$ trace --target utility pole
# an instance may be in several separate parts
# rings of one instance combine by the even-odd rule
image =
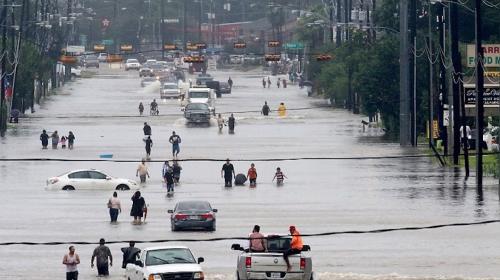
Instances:
[[[7,26],[6,21],[2,26],[2,40],[1,59],[0,57],[1,63],[1,70],[0,79],[1,77],[0,86],[0,137],[4,137],[6,129],[7,121],[7,109],[5,97],[5,91],[6,85],[4,76],[6,76],[6,54],[5,56],[6,50]],[[7,17],[7,0],[3,0],[2,14],[1,18],[6,19]]]
[[[409,93],[412,93],[410,100],[411,100],[412,108],[410,117],[411,121],[410,131],[411,139],[411,145],[415,147],[417,144],[416,119],[416,85],[416,54],[417,50],[416,43],[416,0],[410,0],[409,11],[409,27],[411,43],[410,47],[413,51],[413,58],[409,60],[409,76],[412,77],[412,81],[409,85]]]
[[[452,0],[452,3],[450,3],[450,25],[451,47],[451,54],[454,72],[453,72],[451,77],[452,81],[453,101],[453,160],[454,164],[459,164],[460,146],[460,102],[459,98],[461,82],[459,78],[460,73],[456,73],[460,67],[461,62],[458,43],[459,39],[458,26],[458,6],[457,0]]]
[[[444,149],[444,155],[447,156],[448,154],[448,134],[445,125],[444,105],[448,103],[447,100],[446,79],[445,54],[445,22],[444,18],[445,14],[445,6],[441,2],[438,9],[438,16],[439,44],[439,48],[438,55],[440,63],[439,80],[439,99],[438,114],[440,138]],[[448,111],[448,117],[449,115],[449,109]]]
[[[408,13],[408,0],[401,0],[399,8],[400,8],[400,49],[400,146],[407,146],[411,144],[411,128],[412,126],[410,113],[411,93],[409,83],[410,85],[410,79],[409,75],[410,71],[409,58]]]
[[[186,4],[186,0],[182,0],[183,5],[183,33],[182,37],[183,43],[183,51],[186,52],[187,48],[186,49],[187,45],[186,37],[187,29],[187,15]]]
[[[340,47],[342,39],[342,35],[341,28],[339,28],[339,24],[337,23],[340,23],[342,14],[341,11],[341,0],[337,0],[337,7],[336,26],[336,46],[339,47]]]
[[[333,19],[333,1],[335,0],[329,0],[328,4],[329,6],[329,38],[331,43],[333,44],[334,40],[334,36]]]
[[[428,129],[429,133],[429,146],[431,149],[434,145],[434,137],[433,139],[434,124],[433,126],[434,118],[434,69],[432,60],[433,54],[432,26],[432,5],[429,1],[428,8],[428,34],[427,41],[429,52],[429,57],[432,59],[429,59],[429,105]]]
[[[476,54],[475,60],[476,68],[476,123],[476,149],[476,187],[482,191],[483,175],[483,157],[482,147],[484,123],[484,106],[483,102],[484,82],[484,76],[482,64],[483,62],[484,52],[482,46],[482,31],[481,6],[482,0],[475,0],[475,24],[476,42],[475,46]]]
[[[161,14],[160,27],[161,45],[162,53],[162,59],[165,59],[165,31],[164,24],[165,18],[164,11],[165,5],[164,0],[161,0],[161,6],[160,10]]]
[[[345,37],[345,41],[348,41],[349,39],[349,30],[348,26],[350,15],[349,17],[350,12],[349,7],[349,0],[344,0],[344,19]]]
[[[203,10],[203,0],[199,0],[200,3],[199,8],[199,12],[198,29],[198,42],[202,42],[202,28]]]

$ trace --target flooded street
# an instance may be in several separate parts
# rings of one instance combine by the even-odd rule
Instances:
[[[142,88],[136,71],[101,69],[96,76],[67,84],[57,95],[53,95],[28,119],[24,119],[0,141],[0,159],[65,159],[70,161],[0,161],[0,177],[4,214],[1,220],[0,242],[98,242],[101,237],[110,240],[202,239],[224,237],[246,237],[255,224],[260,224],[262,232],[287,234],[288,225],[296,225],[302,235],[347,230],[366,230],[488,220],[500,218],[497,180],[489,179],[482,195],[478,195],[472,178],[464,180],[462,171],[441,168],[432,157],[359,159],[361,158],[419,154],[428,154],[425,149],[403,148],[382,138],[380,130],[373,128],[362,131],[361,116],[323,106],[327,101],[307,97],[306,90],[294,85],[277,89],[274,76],[272,88],[263,90],[261,82],[264,73],[259,71],[241,72],[219,71],[211,73],[217,80],[226,81],[229,76],[234,80],[233,92],[216,100],[216,110],[226,118],[235,111],[236,123],[235,134],[228,134],[227,127],[220,134],[214,118],[208,127],[187,126],[178,100],[159,101],[159,83]],[[304,242],[310,245],[316,279],[500,279],[500,224],[369,234],[351,234],[304,238]],[[113,191],[107,190],[45,191],[46,179],[75,169],[94,168],[117,177],[138,180],[135,175],[138,162],[145,156],[142,127],[144,122],[151,124],[153,145],[149,167],[151,179],[140,189],[149,207],[146,225],[131,225],[130,211],[132,191],[119,191],[123,211],[115,224],[110,224],[106,204]],[[0,248],[0,279],[62,279],[65,271],[61,260],[69,245],[39,246],[13,245]],[[213,232],[171,232],[168,212],[179,200],[208,200],[217,210],[217,230]],[[230,249],[233,240],[210,242],[175,242],[190,247],[194,254],[205,258],[206,279],[235,279],[237,252]],[[167,197],[161,181],[161,161],[171,158],[171,146],[168,139],[173,130],[182,137],[180,157],[182,167],[181,184],[177,186],[173,197]],[[258,174],[257,187],[239,186],[226,189],[220,171],[225,158],[232,159],[237,173],[246,173],[251,163],[255,163]],[[42,150],[39,138],[42,129],[59,131],[60,135],[73,131],[76,137],[74,150]],[[90,269],[90,259],[95,245],[75,245],[82,262],[79,266],[80,279],[95,279],[96,271]],[[123,279],[120,248],[128,244],[109,244],[115,260],[110,279]],[[147,114],[153,97],[158,100],[160,116],[139,116],[137,106],[143,101]],[[288,176],[283,186],[277,186],[272,181],[277,166]],[[284,102],[289,110],[286,118],[278,117],[276,110],[280,102]],[[113,154],[113,159],[127,162],[70,160],[99,160],[100,154]],[[273,111],[267,118],[259,113],[266,100]],[[139,249],[153,244],[138,244]],[[263,160],[292,158],[297,160]]]

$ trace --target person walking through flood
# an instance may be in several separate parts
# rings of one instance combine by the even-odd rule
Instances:
[[[269,106],[268,105],[266,100],[265,103],[262,108],[261,112],[264,116],[268,116],[270,112],[271,111]]]
[[[277,83],[277,87],[280,88],[281,80],[282,79],[278,77]]]
[[[266,88],[266,81],[264,77],[262,80],[263,89],[264,88]]]
[[[267,87],[270,88],[271,84],[271,80],[269,76],[267,79]]]
[[[226,161],[226,163],[222,166],[221,175],[225,180],[225,187],[232,187],[232,180],[233,176],[236,176],[234,169],[234,167],[230,162],[229,157]]]
[[[140,249],[135,247],[135,241],[130,241],[129,243],[129,247],[120,248],[123,254],[122,268],[125,269],[127,265],[127,264],[132,263],[130,264],[135,264],[137,259],[139,258]]]
[[[144,122],[144,124],[143,131],[145,136],[150,136],[152,135],[152,131],[151,126],[149,126],[147,122]]]
[[[235,119],[233,115],[232,113],[228,119],[228,124],[229,132],[230,134],[234,133],[235,123]]]
[[[139,107],[138,107],[140,115],[142,116],[144,111],[144,106],[142,102],[140,102]]]
[[[40,136],[40,140],[42,144],[42,149],[47,149],[49,136],[46,132],[46,130],[43,130],[41,135]]]
[[[58,148],[58,144],[60,139],[57,131],[54,131],[51,136],[52,145],[52,149],[56,149]]]
[[[80,260],[79,255],[75,253],[75,247],[70,245],[69,249],[69,253],[65,255],[64,255],[62,264],[63,263],[66,267],[66,280],[78,280],[78,272],[77,265],[80,264]]]
[[[68,149],[72,150],[74,146],[74,143],[75,137],[72,131],[69,131],[68,138],[67,137],[68,141]]]
[[[275,178],[276,180],[278,185],[282,185],[285,177],[286,178],[287,178],[285,174],[281,171],[280,167],[277,167],[276,172],[274,176],[272,181],[274,182]]]
[[[286,107],[283,102],[281,102],[278,108],[278,113],[280,117],[285,117],[286,115],[286,109],[287,111]]]
[[[254,163],[251,163],[251,165],[247,173],[247,176],[249,180],[250,184],[250,186],[256,186],[257,172]]]
[[[105,247],[105,242],[104,238],[101,238],[99,242],[100,245],[94,249],[93,254],[91,260],[91,268],[95,267],[94,266],[94,259],[96,259],[96,264],[98,272],[98,276],[109,276],[108,257],[109,259],[109,266],[113,266],[113,258],[110,250],[106,245]]]
[[[176,184],[178,184],[180,180],[180,177],[182,168],[178,162],[177,160],[174,160],[172,168],[172,172],[175,185]]]
[[[222,132],[223,126],[225,125],[225,121],[223,117],[222,118],[221,114],[218,114],[217,120],[218,128],[219,128],[219,132]]]
[[[130,214],[130,216],[134,217],[134,219],[133,224],[137,225],[142,223],[141,219],[142,219],[146,205],[144,198],[141,196],[141,192],[140,191],[136,191],[132,197],[131,199],[132,201],[132,206]]]
[[[172,152],[173,158],[177,158],[178,155],[180,151],[180,146],[181,140],[180,136],[175,133],[175,131],[173,131],[171,137],[170,135],[169,141],[172,145]]]
[[[140,164],[138,166],[136,172],[136,177],[138,176],[140,177],[140,181],[141,183],[145,183],[146,181],[146,176],[149,177],[150,177],[147,166],[146,167],[145,159],[142,159]]]
[[[111,223],[116,223],[119,213],[121,213],[121,205],[120,201],[117,196],[117,192],[115,191],[112,196],[108,201],[109,214],[110,216]]]
[[[150,158],[151,150],[152,145],[153,147],[153,142],[151,138],[152,137],[148,135],[145,140],[144,139],[145,145],[146,155],[148,159]]]

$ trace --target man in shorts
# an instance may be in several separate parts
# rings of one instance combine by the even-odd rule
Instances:
[[[233,176],[235,176],[234,166],[231,164],[229,159],[227,159],[225,164],[222,166],[221,175],[225,180],[225,187],[232,187],[232,180]]]
[[[173,131],[171,137],[170,135],[169,141],[172,145],[172,154],[174,158],[177,158],[178,154],[180,151],[180,146],[181,140],[180,136],[175,133],[175,131]]]

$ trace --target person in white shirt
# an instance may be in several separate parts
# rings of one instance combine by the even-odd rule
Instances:
[[[69,253],[65,255],[64,254],[63,262],[62,262],[66,267],[66,280],[78,280],[78,273],[77,266],[80,262],[80,258],[79,258],[78,254],[75,253],[75,249],[74,246],[70,246],[69,249]]]

